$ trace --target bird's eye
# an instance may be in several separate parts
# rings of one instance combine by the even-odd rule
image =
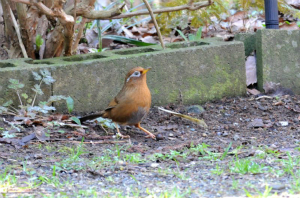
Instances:
[[[135,72],[131,74],[131,76],[125,81],[128,82],[129,81],[131,77],[140,77],[141,76],[141,72],[137,71],[135,71]]]

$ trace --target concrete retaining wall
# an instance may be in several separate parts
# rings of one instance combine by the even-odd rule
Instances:
[[[137,66],[148,67],[152,67],[152,69],[147,75],[147,82],[152,94],[152,105],[163,105],[171,103],[175,103],[182,99],[183,104],[198,104],[210,100],[219,99],[225,96],[234,96],[246,94],[244,60],[244,47],[242,42],[222,42],[208,39],[200,42],[184,43],[173,43],[163,50],[159,46],[138,48],[133,48],[122,50],[107,51],[107,52],[50,59],[39,61],[33,61],[29,59],[9,60],[0,62],[0,104],[11,98],[17,99],[15,93],[7,89],[8,81],[9,78],[20,79],[24,84],[29,95],[30,90],[34,83],[31,71],[38,71],[42,68],[48,68],[52,75],[56,81],[53,86],[45,89],[46,96],[37,99],[44,99],[52,95],[58,95],[71,96],[75,102],[75,112],[88,112],[100,110],[106,107],[109,101],[116,95],[123,85],[124,78],[129,69]],[[59,111],[66,111],[65,104],[59,104],[55,104]]]

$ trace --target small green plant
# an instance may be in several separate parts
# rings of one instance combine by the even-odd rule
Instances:
[[[96,120],[100,126],[101,125],[103,127],[113,129],[115,128],[115,124],[111,121],[113,120],[103,118],[101,117],[97,118]]]
[[[130,175],[131,178],[139,185],[140,185],[140,183],[136,178],[134,175]]]
[[[76,123],[76,124],[81,125],[80,119],[76,117],[72,116],[74,117],[69,118]]]
[[[74,107],[74,101],[70,96],[66,98],[67,108],[69,113],[71,113],[73,111]]]
[[[221,14],[223,13],[227,13],[227,9],[224,6],[224,1],[219,0],[215,0],[213,4],[211,6],[201,9],[192,11],[186,10],[164,13],[158,14],[156,17],[157,21],[160,26],[162,34],[166,34],[170,33],[172,29],[179,27],[182,29],[184,29],[189,25],[189,26],[197,28],[201,26],[204,26],[208,24],[213,24],[212,18],[217,17],[215,18],[221,19]],[[190,1],[186,0],[175,0],[171,1],[167,1],[166,3],[160,3],[165,7],[171,7],[180,6],[188,3]]]
[[[125,161],[130,163],[134,163],[138,164],[136,163],[141,163],[145,161],[146,160],[142,159],[142,157],[140,153],[130,153],[132,154],[127,154],[123,157],[123,161]]]
[[[292,157],[290,153],[288,152],[287,151],[288,158],[287,160],[283,160],[281,161],[283,164],[283,168],[284,172],[293,176],[294,176],[294,172],[298,166],[300,162],[300,158],[298,157],[299,158],[295,157],[297,158]]]
[[[8,132],[10,131],[3,131],[2,134],[3,138],[13,138],[17,136],[13,133]],[[19,129],[19,128],[18,127],[18,129]]]
[[[218,175],[220,175],[224,173],[224,170],[221,169],[219,165],[216,165],[215,169],[211,170],[211,173]]]
[[[170,153],[163,154],[161,153],[156,153],[152,156],[148,157],[151,159],[149,160],[156,161],[156,160],[167,161],[172,160],[176,162],[180,159],[185,159],[188,155],[190,153],[186,152],[183,152],[172,150],[171,149]]]
[[[262,173],[265,172],[268,167],[263,164],[259,164],[255,162],[250,159],[238,159],[236,156],[236,159],[231,162],[229,166],[230,166],[230,168],[231,172],[236,173],[245,174],[249,173],[254,174]]]
[[[221,153],[217,153],[213,152],[208,149],[209,145],[208,145],[204,143],[196,145],[191,144],[189,149],[185,149],[178,151],[172,150],[168,153],[163,154],[161,153],[156,153],[148,158],[152,161],[157,161],[155,160],[165,161],[172,160],[176,162],[179,160],[183,160],[192,155],[193,156],[199,156],[199,159],[205,160],[209,160],[213,161],[222,160],[226,157],[231,147],[231,144],[226,148],[223,154]]]
[[[74,169],[79,170],[85,168],[77,162],[81,162],[83,160],[79,157],[83,154],[86,153],[83,143],[84,139],[82,138],[81,144],[77,146],[72,148],[66,147],[59,151],[69,153],[66,158],[65,158],[61,161],[56,163],[56,166],[60,169]]]
[[[245,192],[247,197],[254,198],[266,198],[271,196],[271,193],[272,187],[270,187],[267,185],[265,186],[265,190],[262,194],[261,192],[256,190],[256,192],[260,195],[258,196],[256,195],[252,195],[248,190],[244,189]],[[276,195],[277,195],[277,193],[273,194]]]
[[[184,191],[181,191],[179,188],[175,187],[169,190],[166,190],[162,192],[159,192],[159,194],[156,192],[151,192],[147,187],[146,192],[149,196],[147,197],[151,197],[166,198],[178,198],[189,197],[191,194],[191,189],[188,189]]]
[[[209,160],[214,161],[219,159],[220,155],[220,153],[215,153],[208,150],[208,146],[209,148],[210,146],[204,143],[197,145],[196,147],[192,145],[191,144],[191,148],[189,149],[191,153],[195,155],[199,155],[200,154],[199,160],[200,159]]]
[[[87,190],[80,190],[78,191],[78,195],[81,197],[99,197],[99,195],[96,189],[92,188],[91,188]]]
[[[47,185],[51,185],[55,187],[59,187],[63,185],[59,180],[59,178],[57,177],[51,177],[43,176],[39,176],[38,179],[39,179],[41,184],[44,183],[49,184]]]
[[[15,91],[19,100],[20,106],[19,104],[20,110],[18,110],[15,108],[11,106],[13,102],[10,100],[2,105],[0,108],[0,114],[6,113],[10,114],[19,115],[25,115],[34,118],[36,114],[40,113],[45,114],[46,114],[50,111],[54,111],[56,107],[50,106],[53,102],[54,102],[62,100],[66,100],[66,97],[62,96],[49,96],[51,97],[47,101],[43,101],[38,104],[38,106],[35,106],[36,100],[38,95],[43,95],[44,93],[42,90],[42,84],[49,85],[50,85],[56,81],[52,78],[52,77],[50,72],[46,69],[42,69],[39,73],[33,71],[32,73],[35,80],[39,82],[33,86],[32,90],[33,92],[33,97],[30,98],[28,94],[22,92],[22,88],[24,88],[24,84],[20,83],[21,82],[17,79],[9,79],[10,84],[7,87]]]
[[[9,79],[9,83],[8,88],[14,90],[18,98],[19,102],[19,109],[12,106],[13,102],[11,99],[0,106],[0,114],[20,115],[21,116],[28,117],[34,119],[37,114],[47,114],[51,111],[57,110],[52,105],[52,103],[62,100],[66,100],[69,112],[72,112],[74,106],[72,98],[59,95],[55,95],[51,96],[47,101],[40,101],[38,105],[36,105],[36,101],[38,96],[44,94],[42,87],[44,85],[48,86],[55,82],[50,72],[46,69],[42,69],[38,72],[32,72],[34,79],[38,83],[36,83],[31,90],[32,92],[31,98],[27,93],[23,92],[24,84],[17,79]],[[14,137],[14,134],[11,134],[7,131],[3,131],[2,134],[5,138],[10,138]],[[21,126],[10,123],[11,127],[15,129],[20,132]]]
[[[275,150],[271,148],[264,146],[266,147],[262,147],[258,148],[257,152],[256,152],[255,156],[261,159],[263,159],[267,157],[273,157],[278,158],[282,153],[277,150]]]
[[[25,161],[22,163],[23,167],[23,173],[27,173],[26,174],[31,176],[37,172],[35,170],[31,168],[27,168],[27,161]]]
[[[290,185],[291,186],[290,189],[290,193],[295,194],[300,192],[300,170],[297,170],[294,175]]]
[[[39,185],[43,183],[45,183],[49,185],[51,185],[57,188],[62,187],[66,185],[71,185],[73,184],[68,181],[63,181],[61,182],[59,178],[56,174],[56,167],[55,165],[53,166],[52,175],[50,177],[42,175],[38,177],[38,179],[40,182],[40,184]]]
[[[225,157],[226,157],[228,153],[230,148],[231,148],[232,144],[232,142],[230,142],[229,146],[226,148],[220,159],[221,160],[225,159]]]
[[[12,186],[17,184],[17,179],[15,175],[10,173],[7,167],[2,174],[1,172],[0,175],[0,190],[1,188],[6,189]]]
[[[176,30],[180,35],[186,42],[191,41],[197,41],[201,40],[202,34],[202,27],[199,27],[196,33],[196,35],[190,34],[189,33],[188,38],[184,35],[182,31],[177,29]]]
[[[196,145],[198,146],[191,145],[191,148],[189,150],[193,153],[197,154],[199,153],[203,156],[205,156],[207,153],[207,148],[210,146],[204,143],[201,144]]]
[[[39,33],[38,35],[37,33],[36,40],[36,51],[39,51],[41,46],[43,45],[44,41],[44,40]]]
[[[238,180],[235,180],[234,176],[232,179],[232,187],[230,187],[234,190],[238,190],[239,188],[239,184]]]

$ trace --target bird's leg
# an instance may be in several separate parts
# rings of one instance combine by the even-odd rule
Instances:
[[[122,135],[119,130],[117,123],[114,122],[115,126],[117,130],[117,136],[121,137],[121,139],[126,139],[131,137],[128,135]]]
[[[155,140],[156,140],[156,136],[147,130],[140,126],[139,122],[138,124],[135,125],[135,126],[147,134],[146,138],[147,137],[150,137]]]

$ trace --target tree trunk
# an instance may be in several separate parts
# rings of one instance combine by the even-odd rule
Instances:
[[[5,12],[3,12],[3,16],[5,27],[5,36],[7,45],[5,46],[9,55],[9,58],[16,58],[20,56],[21,52],[20,46],[19,45],[18,38],[16,32],[15,32],[12,20],[9,10],[10,10],[10,6],[8,0],[0,0],[2,7],[3,10],[5,10]]]
[[[64,44],[64,38],[63,29],[65,29],[60,25],[56,27],[52,32],[48,33],[45,45],[46,46],[43,59],[44,58],[48,58],[57,57],[61,56],[63,50]]]
[[[1,0],[1,2],[3,10],[6,10],[6,12],[3,12],[4,23],[5,25],[5,32],[8,43],[9,46],[12,42],[17,41],[17,36],[14,30],[13,25],[12,19],[9,13],[10,6],[9,5],[8,0]]]

